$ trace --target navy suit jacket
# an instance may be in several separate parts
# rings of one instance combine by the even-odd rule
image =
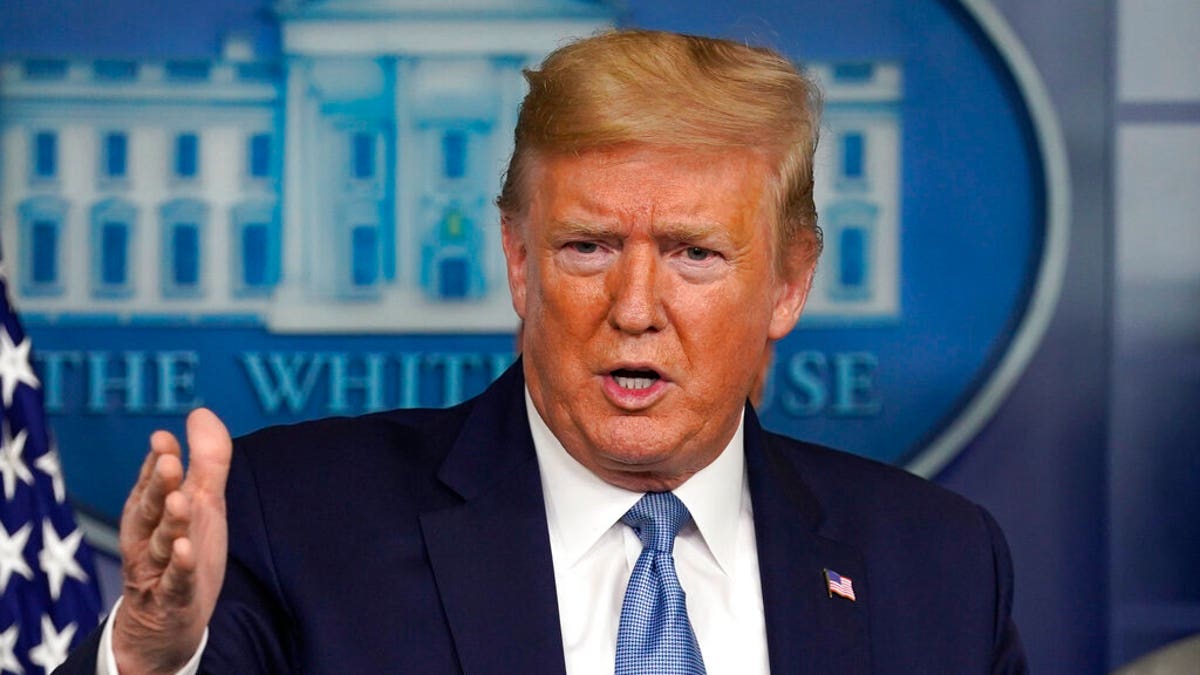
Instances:
[[[553,570],[538,467],[526,416],[520,361],[478,398],[446,410],[399,410],[351,419],[341,418],[263,430],[237,441],[228,487],[229,561],[201,670],[214,673],[563,673],[564,667]],[[744,447],[756,529],[770,662],[773,673],[837,674],[1026,673],[1025,661],[1011,616],[1012,570],[1003,535],[985,510],[926,481],[884,465],[766,432],[748,409]],[[68,673],[93,673],[97,631],[61,670]],[[857,601],[828,593],[824,569],[852,578]],[[596,672],[611,672],[611,664],[597,664]]]

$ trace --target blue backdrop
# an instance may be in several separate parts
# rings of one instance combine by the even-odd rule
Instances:
[[[920,450],[963,410],[1009,345],[1030,299],[1045,226],[1042,166],[1027,113],[1006,65],[971,15],[956,2],[774,2],[751,0],[735,3],[664,0],[630,3],[621,23],[732,36],[775,46],[802,60],[903,63],[900,224],[901,278],[900,315],[873,325],[811,324],[782,344],[766,412],[768,425],[901,464]],[[1018,574],[1016,612],[1036,672],[1094,673],[1107,667],[1108,570],[1106,550],[1111,242],[1109,178],[1113,6],[1094,2],[996,2],[1044,77],[1065,132],[1071,169],[1072,225],[1063,290],[1045,337],[1010,394],[960,455],[934,478],[990,508],[1008,533]],[[369,404],[368,387],[336,381],[334,368],[359,377],[375,354],[384,362],[382,405],[441,404],[475,391],[512,356],[508,335],[364,337],[270,336],[260,327],[140,327],[139,343],[130,345],[128,328],[97,322],[62,327],[34,316],[29,327],[43,355],[60,364],[57,385],[60,444],[72,489],[82,503],[100,513],[116,511],[115,487],[129,484],[140,448],[88,463],[96,438],[139,439],[158,425],[177,427],[181,410],[202,400],[227,415],[234,430],[320,414],[358,412]],[[247,34],[259,54],[278,54],[281,40],[268,3],[225,0],[191,3],[47,0],[0,4],[0,57],[212,58],[226,33]],[[89,367],[111,374],[129,366],[131,359],[146,366],[143,408],[130,411],[127,395],[115,415],[112,390],[93,396]],[[866,408],[840,412],[834,404],[837,355],[870,355],[845,377],[866,373],[870,385],[851,393]],[[289,374],[302,384],[313,373],[312,387],[292,397],[280,393],[280,377]],[[812,403],[818,385],[828,400],[815,412],[796,413]],[[1158,635],[1117,657],[1123,659],[1170,636]],[[90,466],[88,476],[71,474],[71,463]],[[1164,554],[1196,558],[1195,546]]]

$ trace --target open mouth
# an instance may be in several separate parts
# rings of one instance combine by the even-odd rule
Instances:
[[[641,370],[619,369],[612,372],[611,374],[615,381],[622,389],[633,390],[637,390],[646,389],[652,386],[661,378],[659,374],[651,370]]]

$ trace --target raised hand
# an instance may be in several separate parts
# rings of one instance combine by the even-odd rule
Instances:
[[[123,562],[123,599],[113,624],[113,646],[120,674],[173,673],[183,666],[197,649],[213,611],[224,577],[227,548],[227,529],[224,490],[231,459],[231,438],[225,426],[212,412],[202,408],[192,412],[187,419],[189,467],[185,478],[178,439],[166,431],[157,431],[150,437],[150,450],[122,512],[119,539]]]

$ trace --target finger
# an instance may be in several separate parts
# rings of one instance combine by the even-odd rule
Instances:
[[[163,573],[161,587],[164,599],[170,604],[179,607],[190,605],[195,592],[195,579],[196,559],[195,552],[190,540],[184,536],[173,541],[171,552],[170,561]]]
[[[134,504],[132,510],[123,520],[122,529],[127,528],[135,541],[147,538],[157,527],[162,516],[166,496],[179,488],[183,475],[182,465],[178,457],[169,455],[159,455],[155,462],[149,477]]]
[[[157,430],[150,436],[149,443],[150,447],[143,461],[136,481],[131,493],[131,503],[136,501],[148,482],[159,456],[166,454],[180,455],[180,446],[175,436],[168,432],[161,430]]]
[[[190,504],[187,496],[178,490],[169,494],[166,498],[162,517],[151,535],[147,548],[150,559],[156,568],[163,569],[167,567],[172,555],[175,541],[186,536],[190,518]]]
[[[187,432],[189,451],[189,468],[184,488],[188,493],[203,492],[219,497],[223,497],[231,460],[232,442],[227,428],[215,414],[205,408],[198,408],[189,415],[187,421]]]

